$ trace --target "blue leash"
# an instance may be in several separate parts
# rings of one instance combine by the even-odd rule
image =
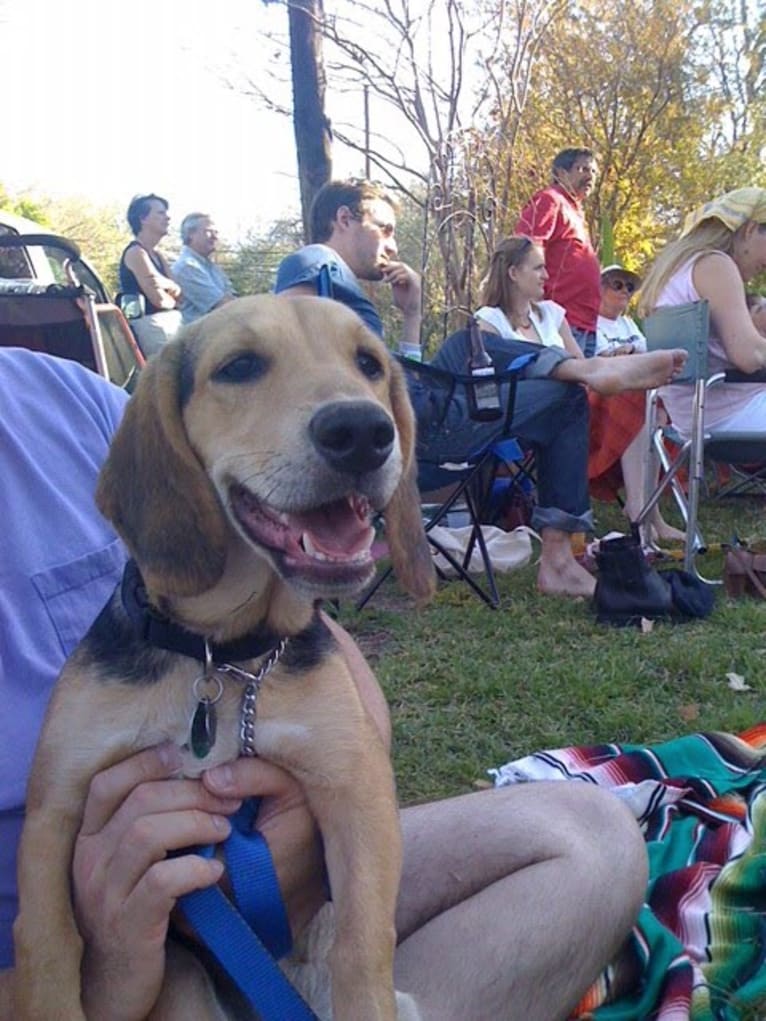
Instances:
[[[179,901],[182,912],[197,935],[264,1021],[318,1021],[317,1017],[285,976],[276,962],[290,951],[292,944],[289,925],[268,846],[264,838],[253,826],[258,807],[258,799],[250,799],[232,818],[233,830],[224,845],[229,876],[233,887],[234,905],[216,885],[184,895]],[[205,857],[211,858],[215,851],[215,845],[194,849]]]

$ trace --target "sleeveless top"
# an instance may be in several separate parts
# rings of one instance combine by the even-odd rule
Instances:
[[[734,414],[742,410],[753,397],[764,392],[765,385],[761,383],[727,384],[723,382],[708,388],[705,398],[705,426],[709,429],[714,429]],[[667,281],[657,300],[657,307],[675,306],[701,300],[693,282],[692,272],[697,259],[704,255],[713,253],[702,252],[697,254],[679,268]],[[660,394],[673,424],[681,434],[689,437],[692,425],[692,388],[687,385],[676,384],[661,388]],[[715,332],[715,325],[711,322],[708,346],[708,371],[710,375],[735,367],[728,358],[722,342]]]
[[[502,338],[542,344],[547,347],[565,347],[559,328],[564,318],[564,308],[553,300],[544,300],[536,303],[537,311],[530,309],[530,318],[538,337],[537,341],[531,340],[513,328],[509,320],[501,308],[497,306],[484,306],[475,311],[475,317],[481,322],[486,323],[495,329]]]
[[[133,240],[125,249],[122,254],[119,266],[119,283],[121,292],[131,294],[143,294],[145,299],[145,315],[153,314],[164,310],[153,304],[140,286],[134,274],[125,263],[125,255],[136,246],[143,247],[138,240]],[[165,277],[166,270],[162,261],[157,253],[144,248],[144,250],[155,268]]]

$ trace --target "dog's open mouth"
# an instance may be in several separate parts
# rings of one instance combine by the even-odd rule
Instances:
[[[368,580],[374,568],[371,550],[374,534],[371,522],[371,505],[365,496],[355,493],[309,510],[293,513],[280,512],[260,501],[244,486],[236,484],[230,487],[231,507],[242,529],[255,543],[276,555],[281,573],[287,577],[298,576],[307,581],[333,586],[363,584]]]

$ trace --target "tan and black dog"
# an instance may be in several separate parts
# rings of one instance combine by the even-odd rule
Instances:
[[[382,344],[348,308],[328,299],[260,296],[235,300],[182,331],[143,371],[99,479],[97,504],[122,537],[137,565],[133,578],[149,616],[198,637],[212,651],[207,662],[148,643],[134,614],[136,600],[122,584],[61,673],[50,704],[32,770],[19,859],[19,916],[15,925],[17,1021],[84,1021],[80,987],[81,944],[69,895],[72,853],[90,780],[96,772],[144,748],[170,739],[183,749],[183,775],[193,777],[216,764],[255,752],[287,769],[303,784],[323,837],[336,922],[330,965],[334,1021],[392,1021],[397,1016],[393,986],[394,918],[401,854],[394,786],[388,755],[365,711],[344,660],[314,607],[317,598],[351,595],[373,576],[371,514],[383,509],[393,562],[404,587],[421,602],[433,594],[433,571],[422,525],[413,468],[414,424],[403,378]],[[167,969],[166,986],[151,1018],[204,1020],[227,1017],[212,995],[212,985],[182,968]],[[281,657],[245,700],[242,676],[214,668],[227,661],[254,677],[267,657],[233,659],[253,636],[282,649]]]

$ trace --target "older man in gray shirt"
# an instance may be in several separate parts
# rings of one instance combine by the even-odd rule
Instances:
[[[215,250],[218,239],[218,232],[210,216],[206,214],[197,212],[186,215],[181,224],[182,249],[172,268],[172,276],[182,289],[180,307],[184,324],[192,322],[235,297],[232,285],[226,274],[211,258]]]

